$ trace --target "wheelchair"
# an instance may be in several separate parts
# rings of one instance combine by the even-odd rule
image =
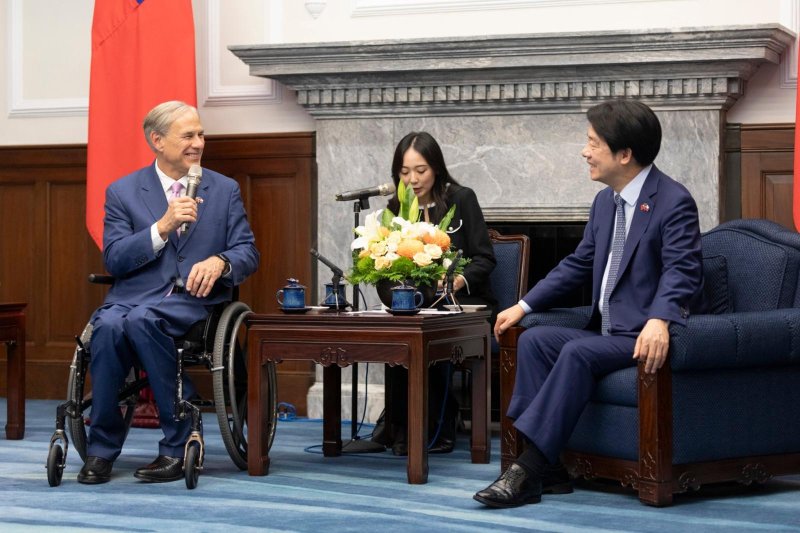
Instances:
[[[234,289],[234,301],[217,305],[208,318],[193,325],[185,336],[175,339],[177,353],[175,419],[182,420],[191,417],[191,433],[185,447],[184,458],[184,476],[187,489],[193,489],[197,486],[199,474],[203,467],[205,446],[202,435],[201,407],[214,407],[223,442],[234,464],[241,470],[247,469],[247,356],[245,320],[251,312],[249,307],[237,298],[238,290]],[[76,340],[77,344],[70,367],[66,401],[57,407],[56,430],[51,438],[46,466],[48,482],[51,487],[60,486],[70,440],[82,460],[86,460],[87,427],[85,420],[91,417],[92,393],[85,394],[91,354],[92,323],[88,323]],[[197,399],[185,400],[182,396],[182,380],[185,367],[203,365],[212,373],[213,402]],[[130,429],[139,392],[148,385],[147,377],[135,366],[118,394],[119,405],[126,427]],[[277,423],[277,402],[275,364],[267,366],[269,387],[266,428],[268,449],[272,447]],[[112,276],[89,275],[90,282],[109,284],[114,282]]]

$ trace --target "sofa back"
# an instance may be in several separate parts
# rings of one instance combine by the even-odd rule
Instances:
[[[791,307],[800,307],[800,293],[797,289],[800,278],[800,235],[771,221],[756,219],[742,219],[725,222],[702,236],[704,271],[704,296],[706,312],[713,313],[758,311]]]

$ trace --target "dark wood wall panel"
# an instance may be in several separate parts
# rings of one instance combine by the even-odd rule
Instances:
[[[742,125],[740,130],[741,172],[741,218],[767,218],[794,230],[792,211],[794,146],[794,124],[767,124],[765,125]]]
[[[0,147],[0,301],[27,301],[27,389],[29,398],[61,398],[65,395],[68,366],[74,350],[74,337],[81,331],[92,312],[102,301],[106,289],[86,282],[88,272],[103,272],[102,257],[85,228],[86,145],[54,146]],[[238,180],[261,255],[261,269],[241,287],[240,298],[258,312],[275,309],[275,292],[289,276],[311,281],[312,264],[308,251],[314,239],[316,194],[315,144],[312,132],[269,135],[208,136],[203,164]],[[305,396],[314,376],[310,365],[280,368],[281,401],[294,403],[300,412],[305,412]],[[5,373],[0,373],[0,394],[5,394]],[[0,365],[4,365],[5,351],[0,349]]]

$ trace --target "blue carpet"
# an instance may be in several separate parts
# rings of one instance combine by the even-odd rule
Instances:
[[[800,476],[776,478],[757,490],[734,486],[707,487],[695,494],[677,496],[675,506],[659,509],[641,505],[633,493],[610,484],[579,484],[572,495],[545,496],[541,504],[506,510],[489,510],[471,499],[473,494],[497,477],[499,466],[499,439],[493,438],[492,464],[471,465],[465,436],[460,436],[455,453],[429,457],[429,483],[415,486],[406,484],[405,460],[387,453],[327,458],[304,450],[321,442],[322,426],[320,421],[279,422],[269,476],[251,477],[236,468],[226,454],[213,414],[205,414],[206,466],[196,490],[188,491],[183,481],[156,485],[140,483],[131,475],[135,469],[155,458],[160,430],[133,429],[120,458],[116,461],[111,483],[90,487],[75,482],[82,461],[71,448],[61,487],[49,488],[44,466],[54,425],[56,401],[27,401],[26,439],[12,442],[0,437],[0,531],[263,531],[296,531],[321,533],[331,531],[533,531],[589,533],[619,531],[654,532],[681,531],[732,532],[800,531]],[[5,401],[0,399],[0,418],[5,415]]]

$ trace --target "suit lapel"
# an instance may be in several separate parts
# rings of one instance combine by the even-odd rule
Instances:
[[[634,209],[633,219],[627,236],[617,276],[617,284],[624,273],[641,238],[649,225],[655,205],[655,199],[657,191],[659,178],[659,172],[654,165],[647,177],[641,191]]]
[[[142,173],[140,192],[142,202],[146,207],[151,215],[154,222],[158,221],[163,215],[168,207],[165,193],[161,186],[161,183],[156,173],[153,164]],[[174,245],[173,239],[169,239]]]

